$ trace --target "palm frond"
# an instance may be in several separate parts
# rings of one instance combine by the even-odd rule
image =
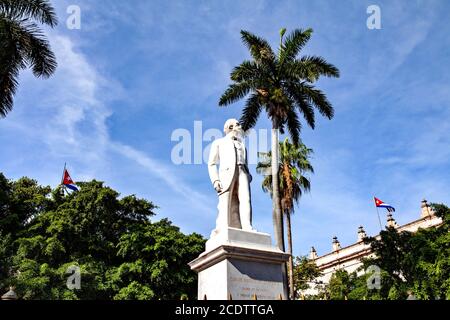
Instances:
[[[17,89],[19,72],[22,69],[26,67],[26,64],[18,46],[17,46],[15,41],[13,41],[12,36],[14,29],[15,23],[7,19],[2,19],[0,16],[0,117],[5,117],[7,113],[11,111],[13,107],[13,97]]]
[[[300,95],[300,97],[295,99],[297,104],[298,109],[299,109],[307,123],[312,129],[315,129],[315,114],[314,109],[309,101],[302,95]]]
[[[270,45],[266,40],[255,35],[248,31],[242,30],[241,33],[241,38],[243,42],[249,50],[251,55],[255,60],[258,64],[264,61],[272,61],[275,59],[275,55]]]
[[[53,27],[57,24],[57,20],[55,12],[49,0],[0,0],[0,116],[5,117],[8,112],[12,110],[13,106],[13,97],[16,91],[18,83],[17,81],[20,70],[30,66],[35,76],[40,77],[48,77],[53,74],[57,66],[56,59],[50,47],[49,43],[34,21],[52,26]]]
[[[298,203],[300,198],[304,192],[310,192],[310,181],[305,174],[314,172],[311,164],[308,159],[314,150],[308,148],[300,141],[297,143],[291,143],[287,137],[280,144],[280,162],[278,171],[279,177],[279,190],[284,214],[290,214],[294,213],[294,202]],[[262,185],[263,191],[272,195],[272,177],[270,173],[267,176],[266,174],[271,166],[271,151],[258,154],[259,160],[257,167],[257,173],[265,175]]]
[[[301,153],[302,156],[295,162],[295,166],[299,169],[297,170],[301,170],[296,173],[299,177],[302,173],[314,173],[314,169],[309,161],[309,156],[303,153]]]
[[[305,64],[298,60],[292,61],[286,61],[281,65],[279,71],[280,77],[284,78],[285,82],[294,84],[300,82],[309,81],[308,79],[309,73]]]
[[[298,144],[300,141],[300,134],[302,126],[295,111],[295,110],[290,109],[287,115],[287,127],[294,144]]]
[[[13,18],[20,20],[23,18],[29,19],[33,19],[43,24],[49,25],[50,27],[54,27],[57,25],[58,21],[55,11],[49,0],[0,0],[0,12],[5,13],[8,17]]]
[[[7,113],[11,111],[13,107],[13,97],[16,91],[18,84],[19,68],[16,67],[21,63],[12,62],[4,67],[3,66],[0,75],[0,117],[6,117]]]
[[[246,131],[255,126],[263,107],[261,103],[260,98],[258,94],[253,94],[247,99],[245,107],[243,108],[242,115],[240,121],[242,127],[244,131]]]
[[[259,76],[261,72],[258,66],[254,61],[250,61],[246,60],[232,70],[231,76],[231,80],[238,82],[253,80]]]
[[[304,118],[309,126],[313,129],[315,128],[315,116],[314,107],[316,107],[322,115],[330,119],[334,117],[334,110],[324,94],[319,90],[314,88],[313,86],[304,82],[299,84],[289,84],[286,86],[286,90],[294,101],[299,111],[303,114]]]
[[[313,88],[312,86],[305,85],[301,87],[304,94],[304,95],[308,100],[311,103],[318,109],[321,114],[331,120],[334,116],[334,109],[331,104],[328,100],[326,96],[321,90]]]
[[[241,83],[236,83],[230,84],[226,91],[224,93],[221,97],[219,101],[219,106],[225,106],[233,103],[243,98],[250,92],[251,88],[251,86],[246,82],[239,82]]]
[[[333,65],[325,61],[324,58],[315,56],[306,56],[298,60],[287,61],[281,65],[280,72],[288,79],[292,82],[306,81],[310,83],[316,82],[321,76],[332,77],[339,77],[340,73],[338,69]]]
[[[340,77],[340,72],[337,67],[332,64],[328,63],[324,58],[316,56],[303,56],[300,61],[311,73],[315,75],[317,79],[321,76],[332,77],[336,78]]]
[[[9,39],[7,40],[11,46],[15,46],[18,50],[18,52],[32,69],[35,76],[46,78],[53,74],[57,66],[57,62],[48,42],[40,29],[33,23],[22,23],[6,19],[2,24],[6,28],[8,29]]]
[[[289,61],[295,59],[295,58],[310,39],[313,32],[311,28],[304,30],[300,29],[296,29],[292,31],[286,39],[281,49],[280,56],[280,64],[284,63],[285,61]]]
[[[270,174],[263,179],[262,185],[262,189],[265,193],[269,193],[269,194],[272,198],[273,193],[272,184],[272,177]]]
[[[304,192],[309,192],[311,188],[310,180],[304,176],[301,176],[298,182],[298,184]]]
[[[29,24],[23,28],[19,34],[21,44],[26,58],[32,69],[33,73],[36,77],[40,77],[47,78],[55,72],[57,66],[56,57],[52,51],[49,43],[39,28],[34,24]]]
[[[309,157],[313,152],[313,150],[308,148],[300,141],[297,143],[291,143],[287,137],[284,141],[280,142],[280,156],[279,179],[279,190],[284,214],[294,214],[294,202],[297,203],[304,192],[310,192],[310,181],[304,174],[313,173],[313,168],[309,161]],[[270,153],[260,153],[260,161],[258,164],[261,172],[265,166],[270,166],[270,158],[266,156]],[[262,187],[265,192],[271,192],[271,176],[265,176]]]

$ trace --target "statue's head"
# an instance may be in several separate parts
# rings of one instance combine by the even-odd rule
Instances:
[[[242,138],[244,134],[243,130],[238,120],[234,119],[230,119],[226,121],[224,127],[224,133],[227,135],[231,134],[232,135],[237,138]]]
[[[236,129],[234,128],[240,127],[239,121],[235,119],[230,119],[226,121],[224,125],[224,132],[225,134],[229,134],[232,131]]]

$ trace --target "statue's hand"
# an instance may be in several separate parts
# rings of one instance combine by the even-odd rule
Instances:
[[[214,188],[218,194],[219,193],[222,192],[223,188],[221,182],[219,181],[215,181],[214,184]]]

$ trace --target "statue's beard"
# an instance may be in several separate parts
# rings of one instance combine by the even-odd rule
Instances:
[[[239,140],[243,140],[244,136],[244,131],[240,128],[236,128],[232,130],[229,134],[230,134],[232,138],[233,137]]]

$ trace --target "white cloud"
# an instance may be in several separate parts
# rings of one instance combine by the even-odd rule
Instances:
[[[208,201],[203,195],[182,182],[172,171],[169,167],[153,159],[148,155],[130,146],[111,140],[106,122],[113,111],[107,104],[114,92],[122,92],[120,86],[112,80],[105,79],[99,72],[77,48],[73,41],[67,36],[56,32],[50,32],[49,39],[58,60],[58,69],[54,76],[45,82],[36,79],[28,71],[23,78],[22,86],[27,89],[32,88],[19,98],[20,102],[14,108],[19,111],[5,121],[13,121],[8,130],[15,130],[45,144],[47,149],[44,153],[47,161],[60,162],[59,158],[66,160],[76,167],[76,176],[80,179],[89,179],[97,177],[101,169],[108,165],[114,166],[111,151],[126,157],[130,161],[139,165],[145,169],[143,173],[164,182],[171,190],[168,195],[188,202],[199,211],[209,212]],[[26,115],[32,108],[39,109],[39,113],[31,118]],[[46,97],[42,100],[33,99],[34,96]],[[29,157],[40,156],[31,153]]]
[[[192,187],[187,185],[177,176],[173,174],[173,170],[160,162],[153,159],[142,152],[137,150],[132,147],[118,143],[111,143],[110,148],[115,151],[131,160],[146,169],[146,173],[156,177],[166,183],[170,188],[173,193],[172,196],[174,200],[181,196],[185,202],[187,200],[192,206],[205,212],[211,212],[211,207],[207,205],[211,201],[205,195],[197,191]]]

